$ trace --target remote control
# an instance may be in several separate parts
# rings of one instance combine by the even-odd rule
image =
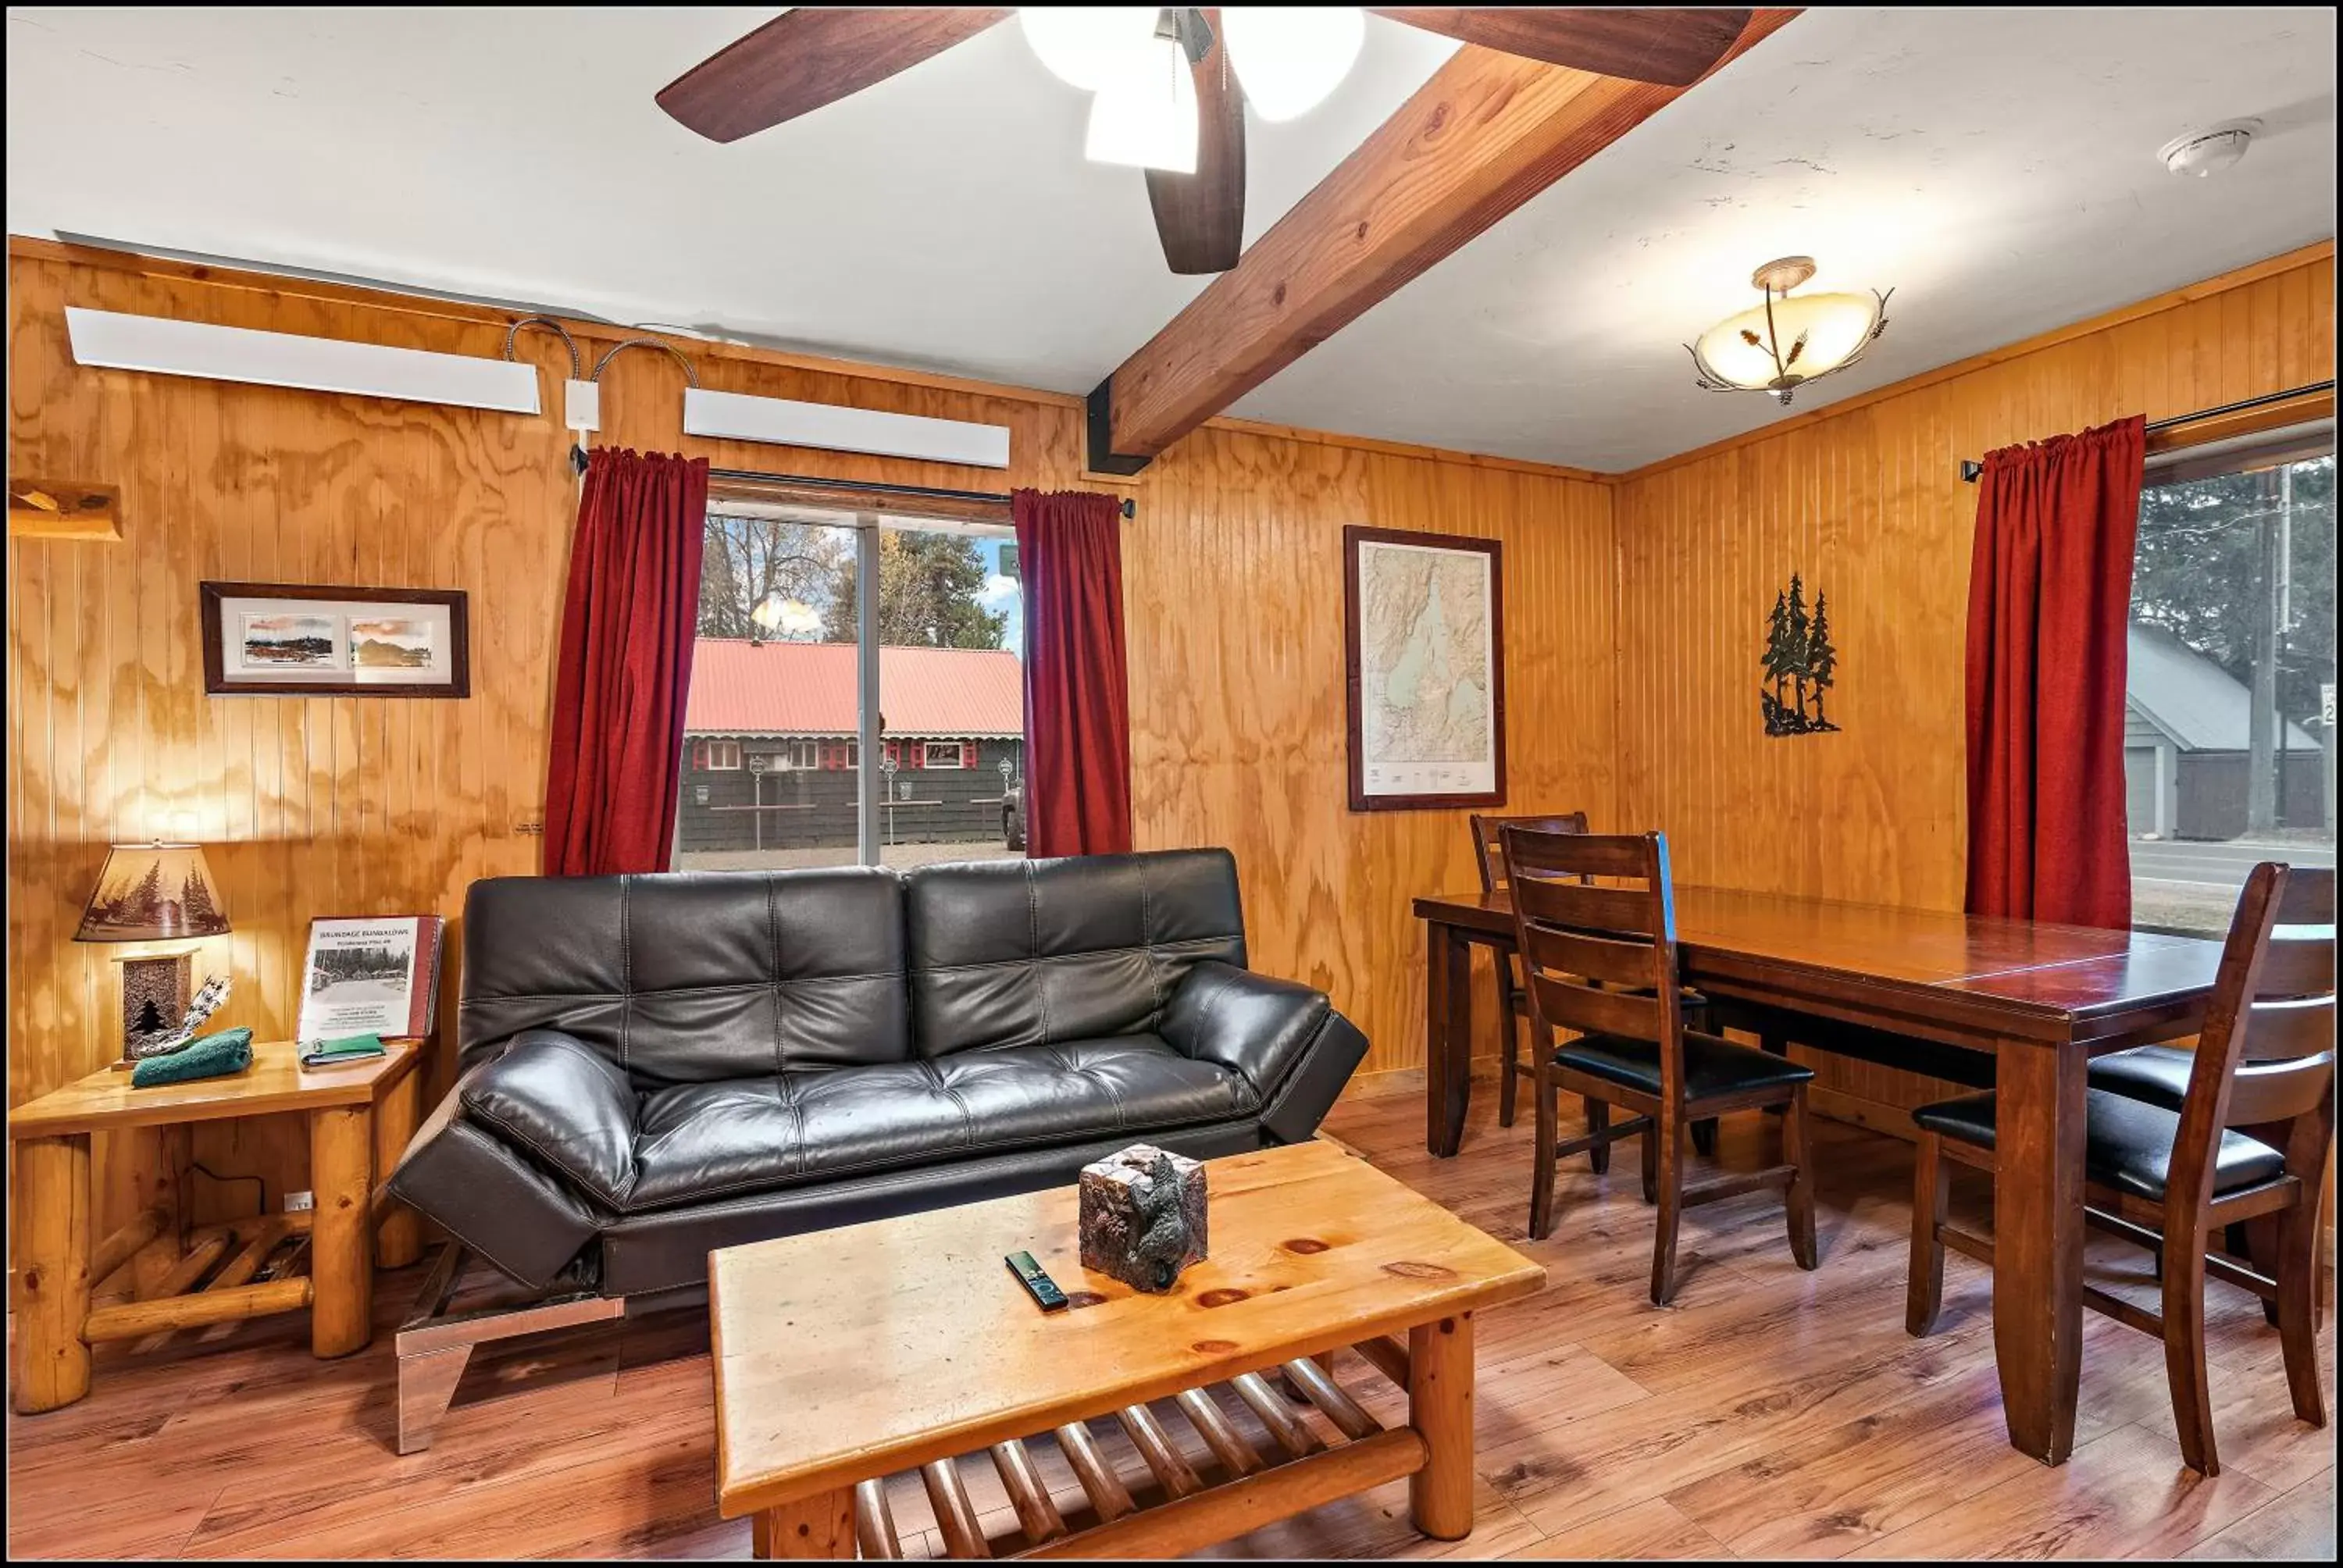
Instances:
[[[1004,1261],[1045,1313],[1060,1310],[1068,1306],[1068,1298],[1041,1266],[1028,1251],[1007,1255]]]

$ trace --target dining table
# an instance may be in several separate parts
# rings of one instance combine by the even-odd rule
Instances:
[[[1793,1041],[1829,1050],[1838,1039],[1892,1066],[1904,1048],[1916,1070],[1935,1071],[1947,1047],[1991,1060],[1998,1102],[1992,1332],[2009,1437],[2013,1447],[2047,1464],[2063,1463],[2074,1443],[2083,1306],[2085,1086],[2091,1057],[2197,1032],[2214,982],[2221,944],[2200,938],[1684,885],[1673,895],[1679,980],[1718,1005],[1720,1021],[1761,1018],[1770,1049]],[[1504,964],[1516,945],[1509,895],[1503,889],[1416,898],[1413,910],[1427,929],[1427,1147],[1438,1157],[1457,1153],[1471,1093],[1471,948],[1488,946]]]

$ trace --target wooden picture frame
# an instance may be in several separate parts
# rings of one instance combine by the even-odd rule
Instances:
[[[1506,765],[1502,545],[1493,538],[1350,526],[1344,528],[1344,614],[1349,803],[1353,811],[1503,806],[1506,799]],[[1374,571],[1382,563],[1373,558],[1384,548],[1433,557],[1435,569],[1450,572],[1450,588],[1458,588],[1452,565],[1443,568],[1436,558],[1470,562],[1485,588],[1480,608],[1485,628],[1485,645],[1477,652],[1488,677],[1480,716],[1486,738],[1487,755],[1476,759],[1387,759],[1370,757],[1365,683],[1373,662],[1363,650],[1363,570]]]
[[[468,597],[463,590],[295,585],[206,580],[199,583],[199,612],[206,693],[219,696],[365,697],[464,699],[470,696]],[[232,616],[238,625],[232,637],[225,625]]]

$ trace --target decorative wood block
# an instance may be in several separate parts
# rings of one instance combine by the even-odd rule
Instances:
[[[9,483],[9,531],[14,536],[55,539],[118,541],[120,538],[118,491],[111,487],[35,478],[12,478]]]
[[[1148,1292],[1170,1292],[1183,1270],[1208,1256],[1206,1171],[1199,1162],[1141,1143],[1082,1169],[1079,1184],[1079,1227],[1081,1265]]]

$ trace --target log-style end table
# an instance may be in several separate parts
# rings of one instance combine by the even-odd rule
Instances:
[[[377,1201],[375,1177],[396,1161],[418,1124],[422,1082],[419,1043],[395,1040],[382,1059],[304,1072],[294,1042],[256,1044],[252,1065],[236,1075],[136,1090],[124,1071],[104,1069],[11,1111],[7,1130],[15,1151],[16,1315],[15,1410],[27,1415],[75,1402],[89,1392],[93,1344],[304,1309],[311,1312],[313,1353],[329,1359],[362,1350],[371,1339],[372,1269],[413,1263],[421,1247],[416,1215],[398,1204]],[[307,1113],[314,1209],[194,1227],[177,1189],[189,1163],[193,1122],[296,1111]],[[92,1243],[91,1133],[133,1135],[146,1204],[128,1222]],[[127,1265],[133,1300],[91,1307],[92,1290]],[[250,1282],[289,1236],[301,1253],[266,1281]]]
[[[716,1251],[710,1271],[721,1513],[750,1516],[759,1557],[900,1557],[886,1478],[916,1471],[952,1557],[1170,1557],[1405,1476],[1416,1528],[1443,1541],[1468,1536],[1473,1518],[1473,1382],[1475,1312],[1540,1289],[1544,1269],[1358,1159],[1322,1141],[1209,1161],[1211,1253],[1165,1295],[1149,1295],[1080,1268],[1073,1186]],[[1385,1426],[1333,1376],[1334,1354],[1347,1349],[1408,1394],[1406,1422]],[[970,1462],[995,1470],[1016,1514],[1016,1529],[988,1538],[959,1468]],[[1073,1300],[1068,1310],[1042,1315],[1002,1261],[1029,1250]],[[1028,1444],[1054,1442],[1082,1492],[1063,1508],[1041,1480]],[[1107,1417],[1120,1424],[1145,1470],[1118,1473],[1088,1423]],[[1208,1461],[1172,1436],[1172,1422],[1192,1427]],[[1230,1418],[1249,1410],[1265,1442]]]

